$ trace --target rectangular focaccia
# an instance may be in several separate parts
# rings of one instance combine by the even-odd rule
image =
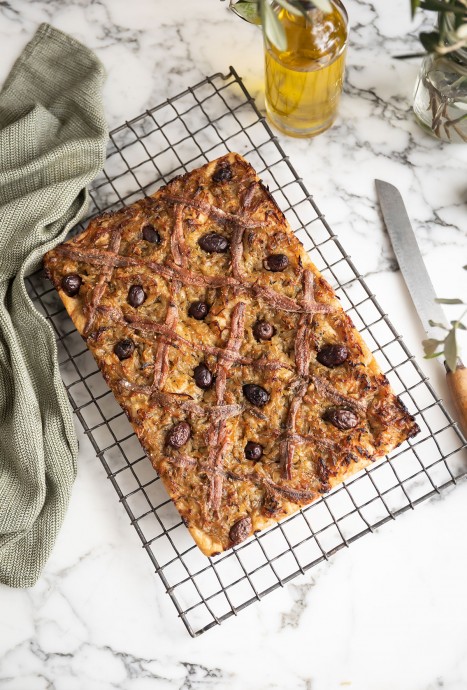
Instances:
[[[397,397],[333,291],[311,261],[283,215],[249,163],[239,155],[232,153],[175,179],[152,195],[126,208],[94,218],[83,233],[52,250],[44,258],[45,267],[78,331],[83,335],[106,380],[127,415],[141,443],[200,549],[207,555],[218,554],[308,504],[418,432],[418,426]]]

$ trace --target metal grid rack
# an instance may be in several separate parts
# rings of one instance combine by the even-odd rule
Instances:
[[[112,131],[105,169],[90,189],[92,204],[89,216],[132,203],[143,194],[150,194],[175,176],[229,151],[237,151],[246,157],[262,177],[314,262],[337,292],[343,306],[361,333],[393,386],[421,427],[421,433],[385,458],[345,482],[308,507],[220,556],[206,558],[197,548],[135,436],[125,416],[101,376],[92,357],[66,313],[56,293],[39,271],[28,279],[28,286],[38,309],[48,317],[56,333],[62,376],[76,415],[90,439],[155,568],[191,636],[199,635],[325,559],[344,547],[457,481],[467,470],[463,438],[437,396],[325,220],[234,69],[226,75],[216,74]]]

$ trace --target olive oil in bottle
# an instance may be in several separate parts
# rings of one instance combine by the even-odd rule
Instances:
[[[266,39],[265,46],[265,90],[267,114],[271,122],[280,130],[289,135],[300,137],[315,136],[330,127],[336,116],[343,83],[347,37],[347,16],[341,3],[336,0],[331,13],[324,13],[318,9],[310,10],[306,16],[293,14],[279,6],[274,9],[284,27],[287,39],[287,50],[280,51]]]

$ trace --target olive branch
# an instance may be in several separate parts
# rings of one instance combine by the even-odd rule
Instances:
[[[229,6],[232,11],[243,19],[251,23],[262,26],[264,34],[273,45],[280,51],[285,51],[287,48],[287,41],[284,28],[272,7],[270,0],[230,0]],[[310,10],[317,9],[327,13],[333,10],[330,0],[274,0],[276,4],[292,14],[306,17]]]
[[[457,339],[457,334],[458,330],[467,330],[467,325],[461,321],[467,313],[467,308],[457,320],[451,321],[451,329],[443,324],[430,320],[429,323],[431,327],[438,327],[445,331],[446,335],[444,339],[440,339],[430,338],[422,341],[426,359],[435,358],[444,355],[446,363],[451,371],[456,371],[459,349]],[[439,298],[435,300],[437,303],[451,305],[463,305],[467,306],[467,303],[458,298]],[[467,265],[463,268],[467,271]]]
[[[419,9],[437,12],[438,16],[437,28],[429,32],[420,32],[419,37],[423,47],[427,53],[433,53],[441,56],[446,55],[467,47],[467,0],[410,0],[412,19]],[[451,140],[451,130],[454,130],[462,141],[467,141],[467,137],[463,131],[461,123],[467,119],[467,114],[461,113],[457,118],[450,118],[448,108],[451,104],[451,99],[443,95],[431,82],[427,75],[422,74],[422,83],[428,93],[429,101],[428,109],[431,110],[432,118],[431,128],[436,136],[441,137],[443,129],[447,140]],[[419,54],[394,55],[398,59],[424,56]],[[466,80],[462,75],[456,83],[458,87]]]
[[[410,0],[411,4],[412,19],[419,8],[430,11],[434,11],[438,13],[438,29],[430,32],[421,32],[419,35],[420,41],[427,52],[435,52],[442,55],[455,51],[467,46],[467,0]],[[447,20],[448,15],[453,16],[453,21],[452,25]]]

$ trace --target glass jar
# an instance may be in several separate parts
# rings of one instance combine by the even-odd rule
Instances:
[[[441,55],[437,53],[428,54],[423,60],[415,87],[414,96],[414,113],[420,125],[432,135],[444,141],[461,142],[467,142],[467,49],[463,48],[456,51]],[[453,22],[449,14],[446,22]]]
[[[309,10],[306,16],[290,13],[278,4],[272,6],[284,28],[287,40],[287,50],[281,51],[265,37],[265,98],[267,115],[272,124],[285,134],[297,137],[312,137],[328,129],[335,120],[343,85],[348,29],[347,13],[340,0],[332,0],[333,10],[328,14],[316,8]]]

